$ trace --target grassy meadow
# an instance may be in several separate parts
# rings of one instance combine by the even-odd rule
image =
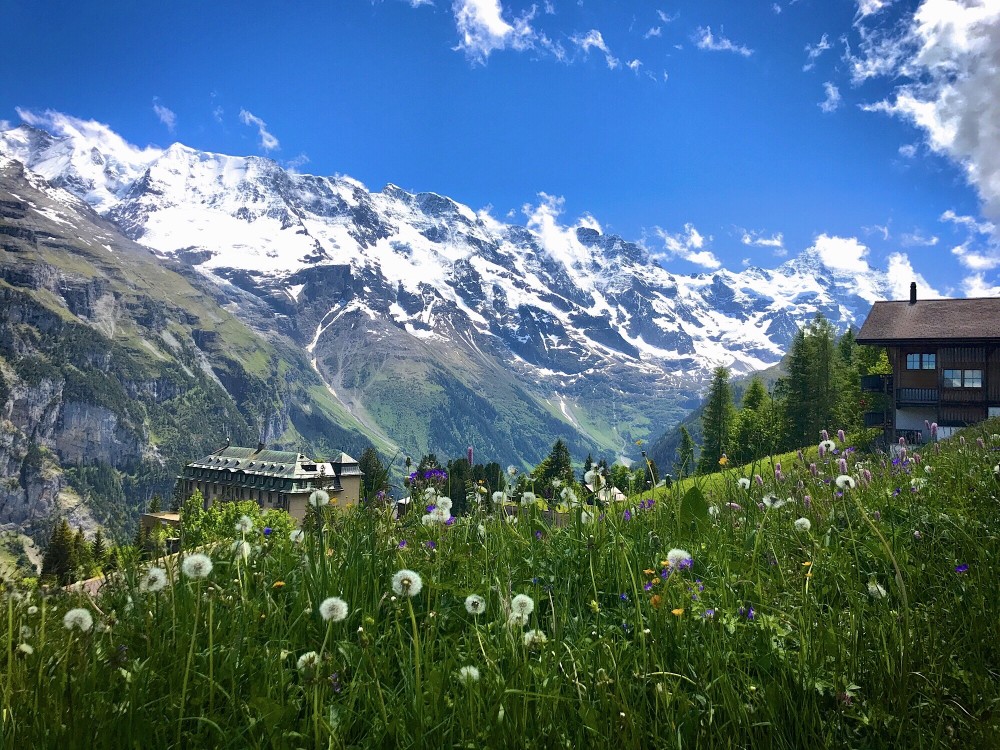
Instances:
[[[511,518],[480,512],[454,519],[425,486],[417,488],[423,505],[397,523],[384,509],[319,507],[300,533],[265,526],[261,517],[233,521],[230,537],[183,557],[132,568],[96,594],[5,589],[0,613],[0,746],[31,748],[367,748],[371,747],[866,748],[1000,747],[1000,612],[995,574],[1000,558],[1000,424],[995,420],[938,444],[908,448],[903,455],[862,454],[836,438],[821,450],[685,483],[605,508],[577,507],[565,528],[546,525],[536,504],[519,507]]]

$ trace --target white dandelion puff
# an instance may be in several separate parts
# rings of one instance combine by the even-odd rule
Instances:
[[[319,612],[323,620],[329,622],[341,622],[349,615],[349,607],[344,599],[337,597],[329,597],[322,602],[319,607]]]
[[[86,608],[75,608],[67,611],[63,618],[63,625],[68,630],[78,629],[82,632],[86,632],[92,629],[94,623],[92,614]]]
[[[401,569],[394,574],[392,580],[392,589],[396,594],[411,597],[417,596],[421,591],[423,584],[422,580],[419,574],[414,571],[407,569]]]
[[[37,606],[32,605],[27,608],[27,614],[30,615],[34,615],[38,613],[39,609]]]
[[[31,656],[34,652],[34,648],[30,645],[26,643],[22,643],[18,645],[17,650],[22,653]]]
[[[535,603],[531,597],[524,594],[518,594],[512,598],[510,605],[511,611],[521,615],[526,618],[534,611]]]
[[[182,565],[182,571],[187,578],[198,579],[206,578],[212,572],[213,564],[211,560],[207,555],[200,553],[195,553],[184,558]]]
[[[770,494],[763,496],[762,501],[766,508],[780,509],[790,501],[788,500],[782,500],[773,495]]]
[[[553,488],[557,489],[561,488],[563,483],[561,479],[557,478],[554,478],[551,483]]]
[[[507,468],[507,474],[512,477],[516,475],[518,471],[516,467],[510,464]]]
[[[308,501],[311,506],[316,507],[326,506],[330,500],[329,494],[323,490],[314,490],[310,495]]]
[[[236,540],[231,546],[231,552],[237,557],[239,557],[245,560],[249,559],[252,549],[250,544],[244,540]]]
[[[513,612],[508,616],[507,625],[513,628],[524,627],[528,622],[528,616],[522,614],[517,612]]]
[[[870,581],[868,584],[868,594],[874,599],[884,599],[887,595],[886,590],[881,585],[874,581]]]
[[[856,485],[855,479],[849,475],[845,474],[841,474],[835,480],[837,487],[841,489],[854,489]]]
[[[442,510],[446,512],[450,512],[453,506],[453,500],[449,497],[446,496],[439,498],[436,504],[436,508]]]
[[[164,569],[157,567],[151,567],[140,582],[139,587],[141,592],[158,592],[164,589],[168,583],[168,578],[167,573]]]
[[[485,611],[486,604],[484,598],[477,594],[471,594],[465,598],[464,606],[467,612],[473,615],[478,615]]]
[[[451,516],[450,509],[438,505],[430,514],[435,520],[441,523],[448,521]]]
[[[431,486],[424,488],[423,494],[424,500],[430,502],[434,502],[438,495],[438,492],[436,488]]]
[[[794,526],[796,530],[804,533],[808,533],[811,528],[811,522],[808,518],[802,517],[794,521]]]
[[[748,490],[751,485],[751,480],[746,477],[740,477],[737,481],[740,488],[744,490]]]
[[[491,497],[493,502],[498,504],[503,502],[505,496],[503,492],[499,491],[493,492]]]
[[[679,569],[692,567],[693,561],[692,555],[686,550],[678,548],[673,548],[668,551],[666,558],[669,566],[673,569]]]
[[[306,671],[316,668],[320,662],[320,658],[317,652],[313,651],[305,652],[297,659],[297,669],[300,671]]]
[[[537,629],[533,629],[524,633],[523,638],[524,645],[529,648],[537,647],[545,644],[549,640],[543,631]]]
[[[564,487],[560,493],[560,497],[569,505],[578,505],[578,499],[576,494],[571,487]]]
[[[297,544],[302,542],[304,540],[305,534],[303,530],[299,529],[294,529],[289,534],[289,538],[292,542]]]
[[[536,496],[533,492],[525,491],[521,497],[521,506],[529,506],[536,501]]]
[[[242,515],[235,524],[235,530],[239,533],[248,533],[253,529],[254,523],[250,517],[246,515]]]
[[[468,666],[464,666],[458,670],[458,680],[466,684],[477,683],[480,679],[480,673],[477,667],[469,665]]]

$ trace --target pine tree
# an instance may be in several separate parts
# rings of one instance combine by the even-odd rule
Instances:
[[[783,379],[782,387],[785,434],[784,447],[790,449],[798,448],[811,442],[810,425],[810,368],[808,346],[804,329],[800,329],[794,337],[787,360],[787,377]]]
[[[728,371],[725,367],[717,367],[714,372],[702,418],[703,428],[703,443],[698,468],[699,473],[710,473],[718,470],[729,447],[733,425],[734,410]]]
[[[376,449],[369,445],[362,453],[359,462],[359,467],[363,473],[362,488],[364,498],[369,501],[373,501],[378,493],[386,488],[388,477],[387,470],[383,464]]]
[[[76,561],[74,551],[74,538],[73,533],[66,519],[64,518],[54,527],[52,535],[44,553],[42,565],[42,577],[53,576],[61,586],[72,582],[76,566]]]
[[[696,446],[690,434],[685,426],[681,425],[680,430],[681,436],[679,445],[677,449],[677,460],[675,464],[674,471],[678,479],[688,476],[694,472],[696,467],[695,456]]]
[[[100,568],[104,567],[108,553],[108,549],[102,531],[98,529],[91,544],[91,555],[94,565]]]
[[[572,483],[574,478],[568,446],[563,439],[559,438],[554,444],[549,454],[533,471],[532,475],[537,485],[544,490],[551,487],[553,480],[559,480],[562,484]]]
[[[761,379],[755,376],[748,386],[742,399],[742,406],[734,421],[733,436],[729,458],[739,464],[747,463],[765,455],[775,452],[776,445],[773,408],[766,389]]]
[[[157,513],[161,512],[162,508],[162,500],[158,494],[154,494],[151,499],[148,508],[147,513]]]

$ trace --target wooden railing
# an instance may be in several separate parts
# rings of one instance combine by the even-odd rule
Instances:
[[[897,391],[896,398],[898,404],[925,404],[936,403],[939,399],[939,392],[937,388],[901,388]]]

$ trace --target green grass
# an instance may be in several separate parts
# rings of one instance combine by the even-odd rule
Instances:
[[[605,508],[603,517],[551,529],[529,508],[515,524],[476,513],[448,525],[423,526],[419,508],[399,524],[375,507],[324,513],[296,545],[284,533],[262,536],[261,521],[246,536],[253,550],[246,561],[230,549],[238,533],[208,549],[215,567],[207,579],[188,579],[167,562],[174,582],[158,594],[139,590],[143,570],[133,570],[97,597],[58,592],[10,592],[0,602],[0,746],[41,748],[284,747],[740,747],[987,748],[1000,746],[1000,648],[995,573],[1000,557],[1000,485],[993,471],[1000,453],[1000,423],[995,420],[945,443],[920,449],[921,459],[893,465],[888,456],[846,454],[855,489],[838,490],[839,455],[782,457],[783,480],[768,471],[744,490],[731,472],[700,488],[678,485],[655,502]],[[424,586],[413,599],[392,590],[392,577],[400,568],[419,572]],[[536,604],[525,625],[508,625],[511,597],[525,593]],[[344,598],[350,610],[343,622],[323,622],[318,605],[332,595]],[[96,620],[90,631],[66,630],[62,618],[71,607],[85,607]],[[672,547],[690,551],[693,565],[674,569],[665,562]],[[485,611],[474,617],[463,605],[473,592],[485,598]],[[481,679],[463,683],[459,669],[476,666]],[[546,642],[525,645],[528,630],[544,632]],[[315,667],[296,666],[308,651],[319,654]]]

